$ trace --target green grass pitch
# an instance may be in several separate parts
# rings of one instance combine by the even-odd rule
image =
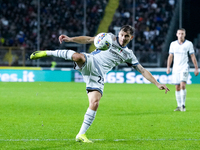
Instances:
[[[48,82],[22,83],[8,83],[0,82],[0,150],[6,149],[11,150],[18,149],[29,150],[41,150],[46,149],[51,150],[56,149],[77,150],[81,149],[88,150],[124,150],[128,149],[132,150],[136,149],[141,150],[164,150],[176,150],[180,149],[189,150],[200,149],[200,84],[187,85],[187,89],[186,112],[173,112],[176,107],[175,93],[175,89],[174,85],[167,85],[171,91],[167,94],[160,90],[153,84],[105,84],[104,94],[100,102],[96,117],[92,125],[87,132],[87,137],[95,142],[92,144],[83,144],[75,142],[75,137],[81,126],[85,112],[88,107],[88,101],[84,83],[62,83]]]

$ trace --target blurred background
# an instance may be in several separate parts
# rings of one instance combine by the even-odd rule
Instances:
[[[0,0],[0,66],[48,67],[59,68],[73,68],[73,64],[72,62],[57,58],[46,58],[38,60],[30,60],[29,57],[31,53],[37,50],[73,49],[78,52],[91,52],[95,49],[93,45],[84,45],[72,43],[64,43],[60,45],[58,40],[59,34],[65,34],[69,36],[77,36],[81,35],[94,36],[100,32],[111,32],[117,35],[119,30],[122,25],[133,25],[136,29],[135,38],[128,46],[133,50],[139,61],[143,66],[153,68],[166,68],[166,63],[168,55],[169,45],[171,41],[176,40],[176,30],[182,27],[186,29],[186,39],[187,39],[193,42],[197,60],[200,67],[200,30],[199,25],[200,11],[199,13],[200,4],[200,0],[49,0],[31,0],[27,1],[21,0]],[[117,70],[122,70],[127,67],[125,63],[114,69]],[[190,61],[190,66],[193,67],[193,65]]]

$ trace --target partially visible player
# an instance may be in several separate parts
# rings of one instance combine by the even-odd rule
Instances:
[[[190,55],[195,68],[195,69],[194,73],[196,77],[199,73],[198,70],[198,66],[196,58],[194,52],[194,50],[192,42],[185,39],[186,33],[185,29],[181,28],[177,30],[176,37],[177,35],[178,40],[171,42],[170,46],[168,59],[167,62],[167,74],[171,73],[170,72],[170,68],[172,61],[173,60],[174,60],[173,64],[172,79],[172,83],[175,84],[176,91],[175,92],[177,104],[177,108],[173,111],[186,111],[185,105],[186,97],[186,83],[189,75],[188,52]]]
[[[161,84],[153,77],[151,73],[142,67],[133,53],[133,51],[126,46],[133,38],[135,30],[134,28],[128,25],[121,27],[118,37],[111,33],[107,33],[112,37],[112,44],[111,48],[105,51],[96,50],[90,54],[84,53],[78,53],[72,50],[67,50],[45,51],[37,51],[33,53],[30,57],[32,59],[36,59],[48,56],[60,57],[65,59],[74,61],[76,65],[75,68],[81,72],[86,83],[86,88],[88,95],[89,103],[89,107],[86,112],[83,123],[79,132],[76,137],[76,141],[91,143],[92,141],[88,140],[85,134],[88,129],[91,125],[95,118],[96,113],[99,105],[99,102],[103,94],[104,84],[104,78],[107,72],[111,70],[114,67],[122,63],[126,63],[130,66],[135,68],[138,71],[148,80],[157,86],[161,90],[165,90],[166,94],[169,90],[165,85]],[[72,42],[84,44],[90,43],[94,43],[94,37],[84,36],[73,37],[69,37],[65,35],[60,35],[59,38],[60,43],[65,42]]]

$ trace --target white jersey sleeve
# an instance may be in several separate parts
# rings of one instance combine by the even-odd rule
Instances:
[[[138,60],[134,54],[133,55],[133,51],[130,55],[130,58],[126,60],[126,62],[128,65],[129,66],[134,66],[138,64],[139,64]]]
[[[189,47],[188,45],[189,49],[188,47],[189,51],[189,54],[193,54],[194,52],[194,48],[192,42],[189,41],[189,45],[188,43]]]
[[[172,54],[174,54],[173,43],[173,41],[170,45],[169,53]]]

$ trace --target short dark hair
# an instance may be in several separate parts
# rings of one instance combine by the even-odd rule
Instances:
[[[185,32],[187,31],[183,28],[180,28],[176,31],[180,30],[185,31]]]
[[[135,28],[129,25],[125,25],[121,27],[120,31],[128,32],[129,31],[132,36],[135,32]]]

